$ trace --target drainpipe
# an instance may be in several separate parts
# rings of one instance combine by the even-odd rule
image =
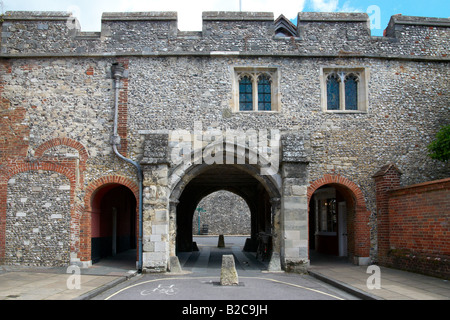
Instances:
[[[138,272],[141,273],[142,271],[143,260],[142,255],[143,222],[142,223],[143,212],[142,208],[143,204],[143,173],[141,167],[139,163],[123,156],[118,150],[118,146],[120,145],[120,137],[118,134],[118,105],[119,99],[120,79],[124,77],[124,67],[117,63],[113,63],[111,70],[112,77],[114,81],[115,95],[115,100],[114,105],[115,109],[114,116],[114,130],[111,142],[114,152],[119,158],[133,165],[137,170],[139,185],[139,225],[138,248]]]

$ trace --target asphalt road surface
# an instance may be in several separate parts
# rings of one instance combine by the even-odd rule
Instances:
[[[356,298],[346,293],[306,275],[262,273],[258,275],[239,275],[239,285],[225,286],[220,286],[220,275],[216,277],[190,274],[183,276],[166,276],[144,275],[138,276],[109,290],[92,299],[95,300],[213,300],[231,301],[266,300],[355,300]]]
[[[308,275],[284,273],[268,273],[263,271],[267,266],[268,261],[257,260],[253,253],[244,253],[242,247],[246,237],[225,237],[225,248],[217,248],[217,237],[211,237],[205,238],[195,237],[199,248],[198,252],[179,254],[179,258],[184,274],[173,275],[169,273],[163,274],[145,274],[139,275],[93,298],[92,300],[140,300],[171,301],[177,300],[192,301],[211,300],[224,302],[229,301],[308,300],[357,300],[354,296],[322,282]],[[221,258],[223,254],[233,254],[239,279],[239,285],[225,286],[220,286]]]

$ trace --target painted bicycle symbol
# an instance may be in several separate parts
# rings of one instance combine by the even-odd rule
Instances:
[[[146,290],[141,291],[141,295],[148,295],[153,293],[157,293],[169,295],[174,295],[178,293],[179,291],[179,289],[175,287],[175,285],[164,286],[160,284],[157,288]]]

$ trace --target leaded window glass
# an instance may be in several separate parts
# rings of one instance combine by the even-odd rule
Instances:
[[[263,67],[235,67],[233,77],[233,111],[253,111],[257,112],[272,111],[278,112],[280,107],[280,95],[278,91],[279,81],[279,73],[277,68]]]
[[[261,75],[258,79],[258,110],[261,111],[270,111],[271,109],[271,84],[270,77],[266,75]]]
[[[346,78],[345,83],[345,109],[348,110],[357,110],[358,108],[358,98],[357,94],[358,79],[355,75],[350,75]]]
[[[244,76],[239,82],[239,105],[240,111],[252,111],[253,109],[253,91],[252,82],[249,76]]]
[[[327,79],[327,109],[330,110],[339,110],[340,108],[340,87],[338,77],[336,74],[331,74]]]
[[[351,68],[343,67],[331,67],[329,68],[322,68],[320,73],[321,75],[320,81],[322,94],[321,95],[321,105],[323,111],[328,111],[332,113],[367,113],[368,111],[367,73],[364,67]]]

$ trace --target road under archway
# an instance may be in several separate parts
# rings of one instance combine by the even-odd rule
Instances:
[[[232,192],[243,198],[246,202],[251,212],[251,235],[246,249],[256,251],[258,242],[258,237],[260,233],[264,233],[272,235],[274,232],[271,199],[274,195],[276,189],[266,177],[258,175],[250,166],[244,165],[208,165],[201,168],[186,185],[179,196],[176,211],[176,252],[189,252],[196,249],[193,246],[193,235],[192,230],[193,216],[198,203],[206,196],[219,190],[224,190]]]

